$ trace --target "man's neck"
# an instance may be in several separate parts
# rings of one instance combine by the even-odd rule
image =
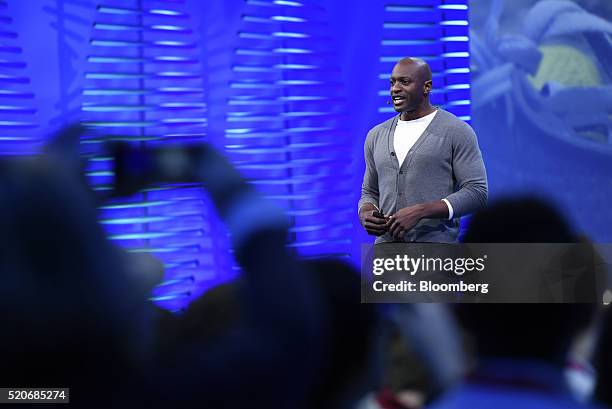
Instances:
[[[432,105],[428,103],[412,111],[405,111],[400,114],[400,120],[407,121],[418,119],[428,115],[437,110]]]

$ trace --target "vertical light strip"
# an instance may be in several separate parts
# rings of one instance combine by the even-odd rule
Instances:
[[[379,92],[380,104],[378,111],[388,117],[388,113],[394,113],[393,108],[384,102],[389,99],[389,76],[394,63],[402,57],[419,57],[425,59],[430,65],[432,69],[434,88],[431,98],[433,104],[438,105],[466,121],[470,120],[470,81],[469,48],[468,0],[432,0],[416,1],[404,0],[386,4],[383,37],[381,44],[380,72],[379,76],[381,87]]]
[[[298,2],[247,0],[242,16],[234,58],[232,79],[229,84],[227,124],[225,136],[227,151],[235,163],[260,191],[283,207],[291,217],[290,246],[306,257],[318,257],[327,255],[346,256],[350,251],[352,220],[355,202],[354,181],[350,169],[352,143],[349,136],[342,85],[339,81],[339,67],[335,65],[333,39],[327,35],[328,19],[325,8],[318,1]]]
[[[82,123],[116,139],[142,147],[159,147],[206,140],[206,109],[201,63],[189,17],[182,2],[143,0],[116,1],[108,0],[99,3],[91,34],[82,105]],[[165,281],[155,290],[153,300],[161,306],[171,310],[180,309],[210,286],[228,279],[227,274],[217,268],[215,255],[226,250],[218,247],[211,233],[214,223],[211,208],[200,187],[193,185],[176,185],[160,184],[126,199],[109,203],[101,208],[101,218],[111,238],[129,251],[151,253],[163,261],[166,269]],[[92,136],[82,141],[95,154],[88,171],[91,182],[99,190],[109,189],[113,182],[112,161],[100,148],[107,137]]]
[[[13,19],[9,13],[8,3],[0,0],[0,36],[2,40],[0,44],[0,154],[7,155],[33,154],[39,150],[42,140],[35,134],[34,129],[38,127],[34,117],[37,112],[35,102],[35,96],[32,91],[31,84],[19,39],[18,33],[13,29]]]

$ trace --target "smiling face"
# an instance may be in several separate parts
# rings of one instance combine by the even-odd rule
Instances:
[[[393,69],[390,80],[390,90],[394,108],[398,112],[409,112],[417,110],[423,106],[426,101],[428,106],[428,99],[432,84],[430,72],[426,63],[418,60],[404,59],[397,63]]]

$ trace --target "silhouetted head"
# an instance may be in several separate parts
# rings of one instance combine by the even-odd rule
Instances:
[[[3,324],[3,335],[0,339],[0,353],[3,357],[3,372],[9,384],[30,385],[75,385],[75,404],[83,399],[87,390],[96,389],[96,382],[114,382],[131,366],[135,344],[146,349],[144,321],[145,310],[148,306],[146,290],[127,274],[121,252],[111,244],[97,222],[95,202],[83,184],[73,172],[46,160],[36,159],[0,163],[0,237],[0,314]]]
[[[373,388],[377,369],[375,364],[379,317],[374,304],[361,304],[361,281],[359,273],[347,263],[333,259],[322,259],[320,260],[310,260],[306,262],[308,268],[314,275],[320,288],[321,300],[326,307],[329,333],[327,347],[326,366],[321,374],[311,398],[312,407],[325,408],[352,407],[356,400],[362,397]]]
[[[577,237],[563,216],[551,205],[537,198],[531,197],[520,197],[503,199],[493,203],[475,214],[470,221],[467,232],[462,240],[467,243],[571,243],[577,241]]]
[[[474,336],[478,354],[482,356],[505,357],[537,359],[562,363],[572,339],[589,324],[596,309],[595,304],[461,304],[456,306],[455,312],[462,326]],[[478,212],[472,219],[464,238],[465,243],[570,243],[579,241],[566,221],[556,209],[540,199],[529,197],[501,200]]]
[[[157,326],[157,339],[161,359],[168,360],[174,360],[177,353],[189,348],[197,348],[219,339],[230,330],[240,323],[241,315],[240,284],[237,280],[220,284],[208,290],[202,295],[189,304],[183,313],[176,315],[166,311],[160,311]]]

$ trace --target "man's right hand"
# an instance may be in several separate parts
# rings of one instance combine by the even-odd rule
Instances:
[[[389,219],[387,218],[376,217],[373,213],[379,211],[371,204],[367,203],[360,209],[359,216],[361,224],[369,235],[380,236],[388,231],[388,227],[387,223]]]

